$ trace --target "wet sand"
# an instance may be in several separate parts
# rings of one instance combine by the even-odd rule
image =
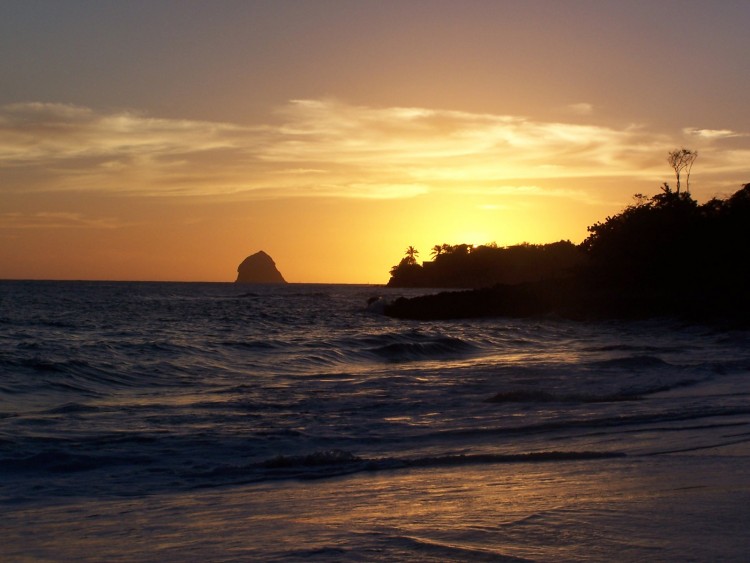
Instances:
[[[133,499],[72,499],[51,505],[19,508],[5,512],[0,556],[6,560],[50,561],[279,560],[330,561],[514,561],[744,561],[750,551],[750,449],[746,441],[690,453],[632,457],[583,462],[515,463],[373,472],[338,478],[227,487]]]

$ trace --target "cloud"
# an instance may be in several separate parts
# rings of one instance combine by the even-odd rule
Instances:
[[[594,106],[592,104],[583,102],[584,103],[576,103],[566,106],[566,109],[571,113],[577,115],[582,115],[587,116],[592,114],[594,110]]]
[[[6,165],[47,162],[85,158],[148,156],[153,159],[159,156],[237,147],[239,132],[244,134],[241,143],[243,147],[247,144],[247,130],[232,124],[179,120],[157,119],[134,112],[97,113],[90,109],[63,104],[47,103],[6,104],[0,112],[0,162]]]
[[[77,213],[57,212],[47,212],[25,213],[12,212],[0,214],[0,229],[32,229],[89,228],[112,229],[122,226],[119,221],[111,218],[89,218]]]
[[[593,125],[538,122],[515,116],[483,114],[415,108],[374,108],[345,105],[335,101],[293,101],[279,113],[285,120],[280,140],[261,149],[258,157],[267,162],[284,163],[293,162],[302,167],[334,163],[340,167],[350,167],[369,176],[373,174],[412,179],[433,187],[452,185],[457,188],[505,179],[586,177],[640,174],[645,173],[642,156],[653,150],[662,152],[664,139],[647,135],[646,131],[633,126],[620,130]]]
[[[684,128],[683,131],[686,135],[708,140],[715,140],[729,138],[747,136],[744,134],[725,129],[718,130],[710,129]]]
[[[0,107],[0,192],[73,190],[126,195],[245,198],[311,197],[410,198],[433,191],[458,192],[487,190],[497,196],[508,195],[494,186],[516,183],[534,185],[545,180],[587,178],[656,178],[669,176],[662,155],[681,143],[669,136],[635,125],[616,128],[593,124],[538,121],[519,116],[407,107],[366,107],[327,99],[292,101],[279,108],[268,124],[252,126],[229,123],[156,118],[134,111],[101,111],[66,104],[46,103],[13,104]],[[732,153],[707,159],[701,146],[701,161],[724,172],[741,166]],[[708,141],[738,134],[728,130],[686,129],[695,139]],[[589,103],[570,106],[582,115],[591,109]],[[539,193],[558,196],[562,193],[539,188]],[[565,197],[584,198],[584,193],[567,192]]]
[[[561,189],[547,189],[534,185],[513,186],[508,185],[483,188],[477,188],[469,190],[469,193],[480,195],[502,196],[523,197],[521,198],[536,197],[552,197],[576,199],[581,199],[585,197],[585,192],[579,190]]]

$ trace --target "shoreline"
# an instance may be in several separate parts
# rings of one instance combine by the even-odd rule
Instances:
[[[411,468],[396,472],[374,472],[313,481],[288,481],[162,494],[133,499],[71,499],[46,506],[6,507],[8,521],[0,554],[7,558],[99,560],[113,558],[148,561],[186,557],[279,560],[326,560],[351,557],[368,560],[455,561],[470,559],[593,561],[615,556],[621,561],[742,560],[750,547],[745,528],[750,498],[750,470],[747,463],[748,443],[733,454],[668,455],[600,460],[593,463],[572,461],[549,464],[495,464],[455,468]]]

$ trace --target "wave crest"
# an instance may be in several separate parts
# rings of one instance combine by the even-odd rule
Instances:
[[[383,360],[395,362],[453,357],[466,355],[476,351],[476,347],[470,343],[458,338],[441,336],[417,341],[402,341],[394,342],[368,349],[369,353]]]

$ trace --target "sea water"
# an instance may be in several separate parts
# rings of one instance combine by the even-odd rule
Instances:
[[[324,285],[245,286],[232,284],[0,281],[0,560],[191,561],[745,561],[750,551],[750,331],[685,324],[670,320],[582,323],[553,318],[418,322],[394,320],[366,309],[368,297],[421,293],[370,286]]]

